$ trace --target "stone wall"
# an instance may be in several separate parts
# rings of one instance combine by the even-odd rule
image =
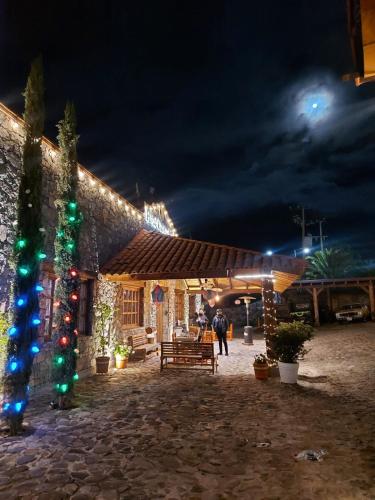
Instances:
[[[79,205],[84,217],[80,234],[81,270],[96,272],[100,266],[124,247],[145,226],[143,214],[132,206],[103,183],[81,167],[78,194]],[[24,135],[21,121],[7,113],[0,106],[0,304],[9,306],[9,291],[13,275],[9,263],[15,234],[16,210],[21,164],[22,146]],[[57,215],[55,206],[58,170],[58,150],[45,139],[42,144],[43,154],[43,228],[45,228],[45,248],[49,262],[53,264],[54,254],[54,244]]]
[[[124,247],[143,228],[152,229],[145,224],[143,214],[83,168],[79,167],[78,203],[83,215],[80,238],[81,270],[96,274],[100,266]],[[21,170],[22,148],[24,137],[23,122],[0,105],[0,310],[7,310],[11,305],[11,286],[14,274],[11,265],[12,248],[15,236],[19,182]],[[43,206],[42,225],[44,229],[46,260],[52,266],[54,259],[54,244],[57,215],[55,206],[58,171],[58,149],[45,138],[42,143],[43,157],[43,185],[42,202]],[[37,387],[51,381],[51,371],[53,352],[53,341],[47,341],[34,361],[31,387]],[[80,354],[78,368],[81,375],[93,372],[95,362],[96,338],[82,335],[79,339]],[[41,342],[43,333],[41,328]]]

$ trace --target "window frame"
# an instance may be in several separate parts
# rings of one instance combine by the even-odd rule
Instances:
[[[120,308],[119,309],[121,326],[123,330],[127,330],[141,327],[142,325],[142,289],[141,287],[133,286],[126,284],[127,285],[122,285],[121,290]],[[127,300],[125,300],[125,294],[128,294]],[[124,321],[125,318],[129,318],[129,321]]]

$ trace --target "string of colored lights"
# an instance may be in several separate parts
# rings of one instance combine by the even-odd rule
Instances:
[[[45,231],[41,224],[42,160],[41,140],[44,123],[43,84],[43,73],[41,59],[38,58],[32,65],[25,92],[25,112],[26,132],[23,147],[22,169],[19,190],[17,212],[17,232],[14,247],[14,257],[16,273],[14,284],[13,324],[8,331],[7,359],[5,368],[3,412],[10,426],[10,434],[15,435],[22,430],[23,416],[28,403],[29,395],[29,384],[34,356],[38,354],[40,349],[38,342],[38,329],[41,322],[39,315],[39,293],[43,291],[43,287],[39,283],[40,264],[47,256],[43,249],[43,235]]]
[[[55,269],[58,279],[56,288],[57,308],[56,315],[57,335],[55,341],[53,368],[54,389],[56,397],[56,406],[61,409],[67,408],[71,406],[74,393],[74,384],[79,378],[76,368],[79,351],[77,342],[78,330],[79,295],[80,279],[78,270],[79,260],[79,232],[82,216],[78,208],[76,197],[78,178],[76,147],[77,141],[75,117],[73,105],[67,104],[64,117],[58,124],[59,132],[58,138],[61,152],[60,163],[60,174],[57,184],[58,190],[57,199],[58,222],[55,243]]]
[[[271,336],[275,333],[275,329],[277,324],[276,319],[276,310],[274,302],[274,290],[273,281],[272,277],[267,277],[262,279],[262,292],[263,306],[264,328],[266,347],[267,357],[271,365],[276,363],[276,357],[272,349],[271,342]]]

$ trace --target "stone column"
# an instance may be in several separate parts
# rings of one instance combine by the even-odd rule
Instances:
[[[175,292],[176,280],[169,280],[168,285],[168,340],[171,341],[172,339],[172,334],[174,330],[176,320],[175,317]]]
[[[263,310],[264,326],[264,330],[266,345],[266,350],[267,356],[270,361],[274,363],[276,362],[276,357],[272,350],[271,345],[271,336],[275,333],[275,329],[277,325],[276,316],[276,311],[274,303],[274,293],[273,278],[262,278],[262,290]]]
[[[189,295],[185,289],[184,298],[184,322],[186,326],[186,327],[188,331],[189,325]]]

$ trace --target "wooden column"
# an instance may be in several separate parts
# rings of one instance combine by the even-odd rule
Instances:
[[[369,284],[369,292],[370,310],[371,317],[374,321],[375,317],[375,307],[374,288],[374,282],[371,281]]]
[[[276,363],[276,357],[271,347],[271,336],[275,333],[275,329],[277,325],[276,316],[276,311],[274,303],[274,289],[273,282],[272,278],[262,278],[262,292],[263,308],[264,326],[264,330],[266,345],[266,351],[268,359],[272,362]]]
[[[320,326],[319,309],[318,298],[319,292],[317,288],[315,287],[314,286],[312,290],[313,292],[313,298],[314,316],[314,320],[315,326]]]

